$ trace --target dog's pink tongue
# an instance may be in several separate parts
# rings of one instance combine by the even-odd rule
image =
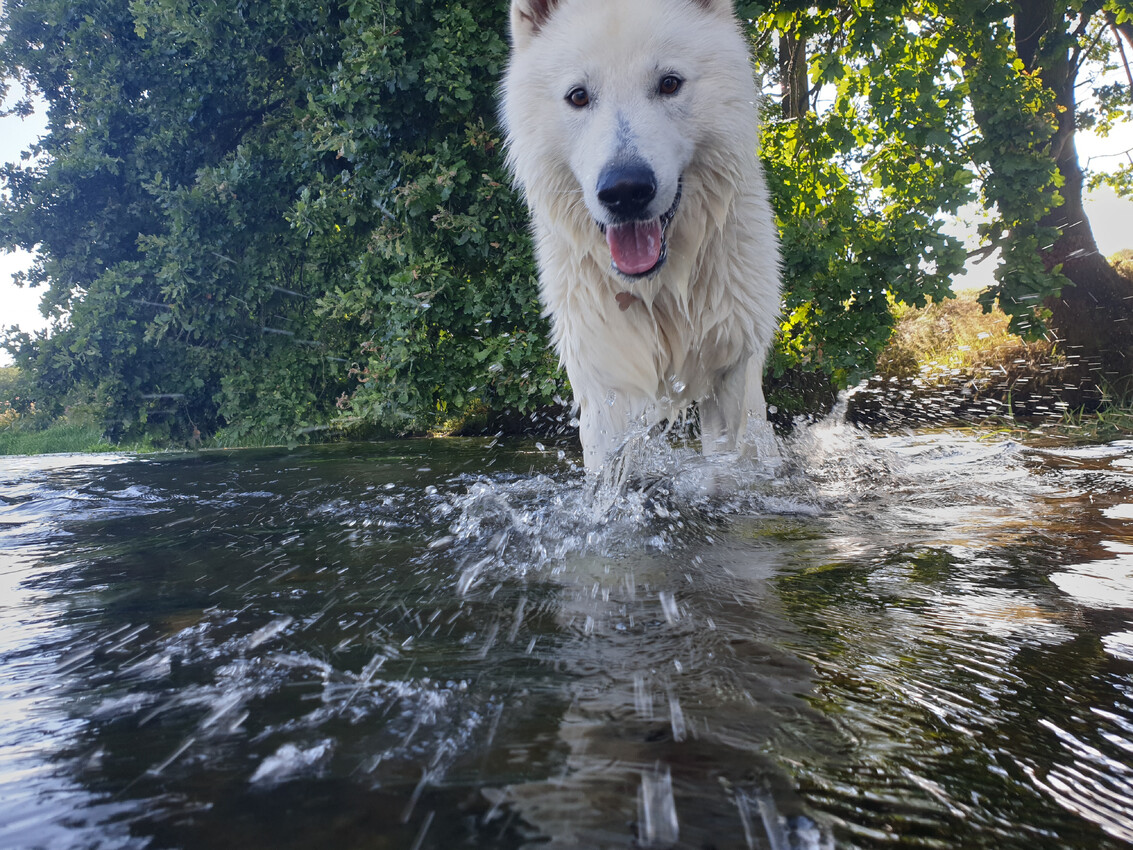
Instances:
[[[662,230],[659,218],[645,222],[635,222],[608,226],[606,232],[607,240],[615,266],[624,274],[633,275],[649,272],[659,261],[662,243]]]

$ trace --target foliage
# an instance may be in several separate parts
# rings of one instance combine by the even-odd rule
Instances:
[[[15,366],[0,366],[0,403],[5,411],[12,411],[18,414],[26,412],[34,405],[34,390],[28,376]]]
[[[442,419],[458,419],[481,407],[525,412],[549,405],[557,392],[566,392],[546,341],[524,211],[503,170],[500,132],[493,120],[496,81],[501,76],[507,52],[502,26],[508,6],[499,0],[490,4],[424,2],[399,4],[397,8],[355,6],[343,30],[341,62],[312,97],[309,145],[337,157],[343,168],[340,178],[311,183],[295,211],[295,221],[315,244],[332,246],[346,229],[358,234],[349,271],[319,300],[322,314],[350,323],[362,344],[353,373],[359,384],[343,403],[354,415],[397,429],[418,429]]]
[[[1018,4],[884,0],[820,10],[784,0],[753,17],[753,39],[770,65],[767,33],[778,32],[804,39],[809,47],[810,112],[779,121],[773,106],[765,144],[783,236],[789,289],[784,344],[788,362],[820,357],[833,376],[866,368],[891,326],[885,299],[917,305],[948,295],[947,280],[965,260],[958,244],[939,233],[942,219],[976,194],[991,216],[981,230],[985,253],[1002,252],[995,285],[981,295],[986,310],[998,303],[1011,318],[1011,330],[1035,339],[1044,332],[1049,314],[1042,304],[1066,283],[1059,267],[1044,259],[1044,251],[1061,236],[1043,219],[1063,201],[1061,176],[1053,147],[1061,116],[1074,107],[1058,101],[1056,64],[1067,55],[1100,71],[1113,68],[1117,46],[1103,10],[1121,23],[1133,8],[1126,0],[1050,6],[1050,30],[1029,65],[1022,60],[1016,22]],[[1075,112],[1078,120],[1107,130],[1129,117],[1133,94],[1125,84],[1096,85],[1096,104]],[[867,352],[853,351],[855,339]],[[1122,186],[1120,173],[1109,181]]]
[[[302,239],[284,220],[296,187],[312,164],[294,138],[294,111],[306,101],[307,75],[332,59],[330,21],[321,7],[300,3],[199,4],[188,0],[83,0],[79,3],[38,0],[6,7],[0,61],[7,77],[19,79],[49,100],[49,134],[38,149],[39,159],[4,170],[8,196],[0,210],[0,226],[7,245],[38,246],[40,259],[27,277],[48,286],[43,306],[54,320],[52,334],[39,340],[9,332],[6,345],[57,408],[81,398],[99,404],[112,437],[149,433],[184,439],[224,424],[239,428],[249,417],[274,419],[279,430],[293,429],[326,413],[326,401],[345,385],[345,369],[326,356],[337,340],[335,324],[315,315],[311,302],[321,288],[308,272]],[[258,404],[249,406],[240,389],[254,382]]]
[[[810,80],[829,93],[825,109],[784,117],[774,103],[768,110],[763,149],[783,242],[784,275],[787,285],[783,331],[773,366],[776,372],[796,363],[822,369],[841,387],[869,372],[892,331],[891,305],[895,300],[919,305],[947,296],[950,279],[964,264],[964,250],[959,240],[941,234],[942,214],[954,213],[970,196],[971,172],[954,142],[965,126],[962,95],[948,88],[952,76],[939,64],[948,44],[944,35],[896,15],[889,19],[837,9],[823,11],[774,9],[755,21],[755,34],[781,29],[822,44],[811,56]]]
[[[67,452],[107,451],[114,447],[104,438],[102,427],[79,411],[64,418],[53,416],[36,403],[34,389],[26,374],[15,366],[2,366],[0,370],[0,455],[22,455]]]
[[[7,8],[0,59],[5,74],[43,93],[50,103],[50,133],[32,163],[7,167],[0,221],[7,245],[40,246],[29,282],[49,284],[45,307],[55,320],[51,335],[40,339],[9,331],[6,345],[59,407],[81,397],[102,406],[112,436],[150,432],[184,440],[225,427],[236,441],[251,433],[295,437],[345,413],[399,429],[420,429],[475,404],[526,411],[548,403],[561,383],[545,347],[523,210],[502,174],[492,94],[507,50],[500,31],[505,9],[412,1],[393,8],[363,3],[327,7],[306,2],[203,4],[189,0],[35,0]]]
[[[1065,280],[1056,269],[1046,269],[1039,250],[1057,239],[1057,232],[1041,223],[1042,217],[1062,200],[1056,192],[1062,181],[1049,147],[1057,126],[1054,95],[1015,55],[1012,30],[1002,22],[1011,7],[990,5],[983,8],[984,18],[976,17],[956,45],[965,68],[965,80],[979,132],[967,144],[973,161],[981,164],[981,194],[985,207],[994,214],[991,222],[981,225],[980,233],[989,248],[1001,250],[1002,259],[994,274],[998,284],[982,293],[980,303],[989,311],[997,302],[1011,318],[1011,330],[1033,338],[1045,329],[1043,299],[1059,292]]]
[[[13,426],[4,426],[0,414],[0,455],[29,455],[65,453],[108,452],[122,449],[106,440],[99,426],[91,424],[77,424],[60,420],[50,427],[29,429]]]

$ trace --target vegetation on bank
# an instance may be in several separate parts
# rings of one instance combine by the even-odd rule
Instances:
[[[144,444],[118,445],[106,438],[102,421],[88,411],[71,410],[60,416],[46,411],[36,404],[33,385],[17,367],[0,365],[0,455],[24,455],[142,450],[148,447]]]
[[[89,453],[136,450],[137,447],[122,447],[112,444],[106,440],[99,425],[92,424],[82,425],[60,421],[41,429],[16,427],[0,423],[0,455],[30,455],[72,453]]]
[[[1030,341],[1010,331],[1010,318],[1000,310],[984,311],[975,291],[961,291],[954,298],[921,308],[895,307],[896,325],[890,342],[880,356],[876,373],[851,391],[847,411],[849,420],[865,427],[884,430],[929,427],[974,427],[985,431],[1008,433],[1025,440],[1042,437],[1089,442],[1105,441],[1133,435],[1133,392],[1103,385],[1092,387],[1094,396],[1088,410],[1067,400],[1080,398],[1080,389],[1063,348],[1044,339]],[[1112,259],[1115,266],[1133,279],[1133,251],[1124,251]]]
[[[864,427],[884,430],[931,427],[971,427],[989,435],[1006,435],[1022,441],[1104,442],[1133,436],[1133,395],[1107,394],[1100,397],[1090,412],[1079,411],[1059,399],[1066,361],[1046,340],[1029,342],[1009,330],[1010,318],[998,310],[984,312],[974,291],[966,291],[950,299],[921,308],[897,307],[893,337],[878,359],[878,372],[849,392],[848,419]],[[56,417],[43,414],[19,395],[23,384],[15,367],[0,367],[0,456],[66,452],[153,451],[152,442],[112,443],[89,411],[76,408]],[[561,432],[568,417],[560,408],[516,422],[493,421],[486,410],[439,424],[430,435],[493,433],[498,429],[544,434]],[[269,430],[237,432],[224,431],[190,442],[192,448],[243,448],[282,445]],[[297,442],[321,442],[379,436],[346,428],[323,428],[303,434]],[[1128,259],[1114,258],[1119,267],[1133,273],[1133,252],[1124,252]]]
[[[0,342],[14,358],[42,416],[97,424],[112,442],[162,445],[284,443],[341,434],[426,433],[456,421],[524,421],[571,396],[547,344],[525,211],[505,172],[495,92],[506,60],[507,0],[409,0],[396,4],[255,0],[233,4],[175,0],[20,0],[0,9],[0,94],[35,93],[48,102],[48,131],[21,162],[0,166],[0,248],[36,249],[38,260],[23,280],[39,286],[51,328],[43,337],[0,328]],[[1133,45],[1131,0],[1033,3],[894,0],[826,7],[747,0],[736,4],[768,86],[762,151],[782,239],[785,292],[782,326],[768,370],[768,396],[783,417],[814,411],[874,369],[894,327],[894,307],[946,300],[966,250],[943,226],[960,206],[975,199],[989,212],[982,247],[1001,256],[994,283],[979,303],[1003,309],[1012,330],[1034,340],[1051,327],[1074,346],[1086,403],[1098,402],[1097,384],[1127,389],[1133,381],[1133,288],[1096,255],[1080,199],[1087,179],[1107,179],[1120,191],[1133,191],[1133,170],[1083,175],[1073,147],[1075,126],[1104,130],[1129,119],[1133,93],[1124,80],[1087,83],[1087,77],[1120,67],[1122,41]],[[35,108],[30,100],[9,101],[14,115]],[[1079,89],[1093,91],[1089,105],[1074,100]]]

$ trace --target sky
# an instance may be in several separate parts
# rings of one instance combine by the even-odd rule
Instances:
[[[25,252],[0,253],[0,328],[15,325],[28,332],[45,329],[47,320],[39,313],[38,304],[43,290],[15,286],[11,276],[31,264],[31,255]],[[1085,206],[1100,252],[1110,255],[1124,248],[1133,248],[1133,200],[1119,198],[1108,186],[1087,195]],[[1133,124],[1127,124],[1105,140],[1089,133],[1079,132],[1076,141],[1082,163],[1101,172],[1121,162],[1133,162]],[[0,117],[0,162],[19,162],[20,153],[45,132],[46,120],[44,113],[40,111],[27,118]],[[954,289],[981,289],[993,282],[994,258],[977,264],[970,264],[965,274],[953,282]],[[974,222],[979,210],[973,206],[948,231],[966,237],[970,248],[976,247]],[[0,366],[12,361],[6,352],[0,351]]]
[[[43,289],[21,288],[12,283],[12,276],[30,265],[32,255],[22,251],[7,253],[0,251],[0,328],[16,325],[27,331],[46,328],[46,319],[39,313],[38,306]],[[45,132],[46,116],[40,111],[26,119],[10,116],[0,117],[0,162],[18,162],[22,153]],[[6,352],[0,350],[0,365],[8,364],[12,361]]]

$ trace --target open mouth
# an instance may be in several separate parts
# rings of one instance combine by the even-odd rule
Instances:
[[[666,212],[654,219],[632,221],[606,225],[599,223],[599,227],[605,234],[611,254],[614,269],[625,277],[636,278],[647,276],[657,271],[664,264],[667,254],[667,230],[681,201],[681,185],[679,182],[672,205]]]

